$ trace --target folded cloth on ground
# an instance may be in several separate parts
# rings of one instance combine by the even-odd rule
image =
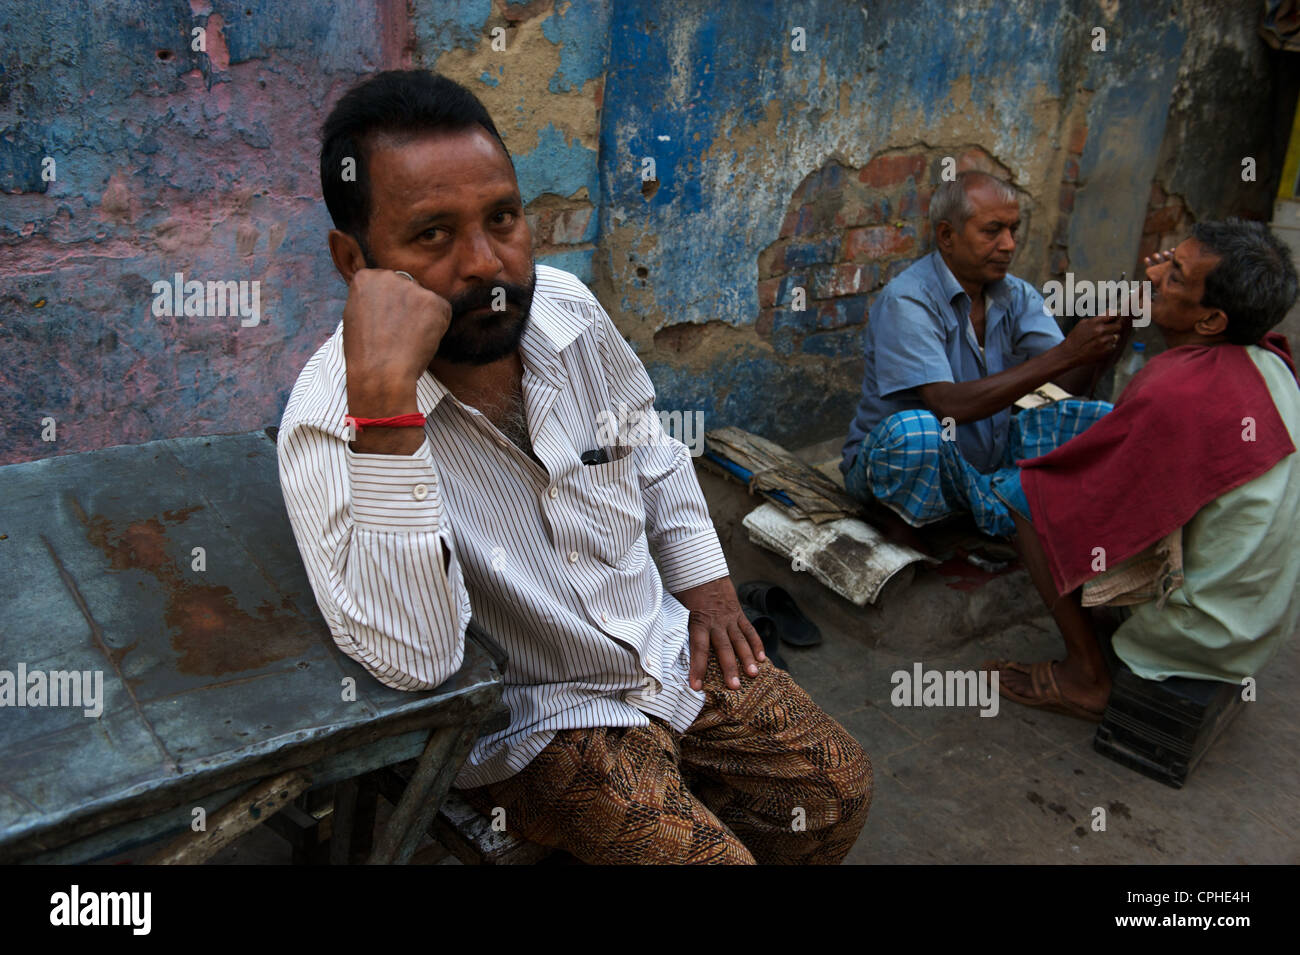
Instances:
[[[1183,345],[1156,356],[1130,381],[1113,410],[1084,433],[1044,456],[1020,461],[1022,485],[1058,592],[1069,593],[1100,572],[1093,569],[1099,546],[1108,566],[1122,563],[1186,524],[1205,504],[1268,471],[1295,448],[1264,381],[1243,345]],[[1294,376],[1295,368],[1285,336],[1270,332],[1259,344],[1283,358]]]

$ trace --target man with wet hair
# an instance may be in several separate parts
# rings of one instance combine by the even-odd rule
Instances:
[[[339,647],[391,688],[425,690],[438,686],[460,668],[470,616],[508,652],[503,689],[511,724],[476,742],[456,780],[466,799],[487,814],[504,808],[507,831],[593,863],[840,862],[855,842],[871,803],[871,766],[860,745],[764,655],[762,641],[742,612],[686,446],[662,432],[646,370],[590,291],[576,276],[536,263],[512,160],[488,113],[472,94],[447,78],[423,71],[391,71],[369,78],[344,95],[324,122],[320,175],[333,224],[329,252],[349,289],[341,323],[303,369],[286,408],[279,438],[281,481],[292,525],[319,606]],[[603,435],[610,420],[652,424],[648,436]]]

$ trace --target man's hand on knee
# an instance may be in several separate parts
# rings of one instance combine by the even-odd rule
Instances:
[[[758,674],[757,662],[766,660],[762,640],[745,615],[729,576],[673,594],[689,611],[689,632],[690,654],[689,684],[695,690],[702,689],[711,649],[717,654],[720,670],[727,686],[733,689],[741,687],[736,663],[738,658],[748,676]]]

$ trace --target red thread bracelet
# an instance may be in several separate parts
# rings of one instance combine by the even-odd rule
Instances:
[[[425,414],[418,412],[383,418],[361,418],[345,415],[345,422],[351,425],[359,432],[366,427],[423,427],[426,422]]]

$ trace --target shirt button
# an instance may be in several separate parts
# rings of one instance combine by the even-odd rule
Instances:
[[[576,563],[579,558],[579,554],[575,551],[569,553],[568,557],[569,563]]]
[[[421,501],[426,499],[428,495],[428,489],[426,485],[422,483],[419,483],[414,486],[412,490],[412,494],[415,499]]]
[[[600,615],[600,619],[604,622],[608,622],[608,615],[603,612]]]
[[[554,485],[548,489],[548,494],[550,498],[554,499],[558,497],[558,490]]]

